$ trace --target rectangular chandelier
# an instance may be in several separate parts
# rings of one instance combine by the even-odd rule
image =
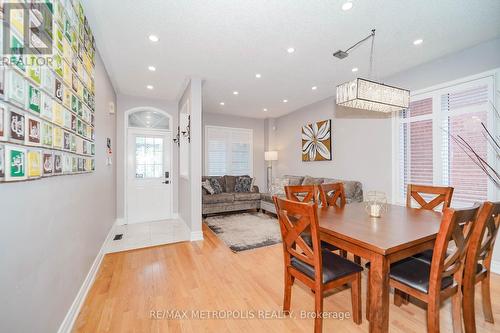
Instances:
[[[405,89],[390,86],[371,81],[364,79],[358,78],[354,80],[337,86],[337,104],[342,106],[372,111],[389,113],[399,111],[409,107],[410,97],[410,91]]]

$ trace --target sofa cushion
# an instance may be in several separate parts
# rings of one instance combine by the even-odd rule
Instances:
[[[203,195],[203,204],[208,204],[227,203],[233,203],[235,199],[235,197],[233,193],[222,193],[218,194],[208,195]]]
[[[273,195],[285,195],[285,186],[290,186],[289,179],[285,178],[275,178],[272,183],[270,189],[270,193]]]
[[[230,193],[234,192],[235,188],[236,180],[237,176],[232,176],[226,175],[223,177],[225,181],[225,192]]]
[[[214,194],[220,194],[224,192],[224,187],[222,183],[221,185],[220,179],[222,178],[218,177],[212,177],[208,179],[210,185],[214,191]]]
[[[302,185],[319,185],[323,184],[323,178],[316,178],[308,176],[305,176],[303,180]]]
[[[234,192],[243,193],[247,193],[251,192],[253,183],[253,179],[249,177],[245,176],[241,177],[237,177],[235,183]]]
[[[363,202],[364,199],[363,194],[362,184],[360,182],[356,181],[349,181],[337,179],[327,178],[323,178],[324,182],[324,184],[339,183],[339,182],[344,184],[344,187],[347,203],[359,202]]]
[[[262,201],[265,201],[269,203],[273,203],[274,205],[273,196],[275,195],[268,193],[262,193],[260,198],[261,198]],[[279,198],[286,199],[286,196],[284,195],[278,195]]]
[[[302,185],[302,183],[304,179],[304,177],[298,176],[286,175],[281,178],[289,179],[289,185],[294,186]]]
[[[258,193],[248,192],[246,193],[234,193],[234,200],[237,201],[246,201],[259,200],[261,199],[261,195]]]
[[[202,182],[202,187],[204,191],[203,194],[215,194],[215,191],[211,185],[209,180],[206,180]]]

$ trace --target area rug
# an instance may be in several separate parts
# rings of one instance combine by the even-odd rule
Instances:
[[[204,221],[211,230],[234,252],[239,252],[273,245],[281,242],[281,235],[278,220],[268,215],[261,213],[243,213],[241,214],[236,214],[208,217]]]

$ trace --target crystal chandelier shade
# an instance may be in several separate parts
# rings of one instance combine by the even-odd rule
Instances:
[[[410,91],[403,89],[382,84],[364,79],[358,78],[354,80],[337,86],[337,104],[342,106],[372,111],[389,113],[408,108],[410,100]]]

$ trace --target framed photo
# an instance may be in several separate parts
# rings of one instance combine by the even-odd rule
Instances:
[[[71,107],[71,102],[72,94],[70,90],[65,88],[63,91],[63,104],[66,108],[70,109]]]
[[[49,95],[45,93],[41,93],[41,107],[40,116],[45,119],[51,121],[53,117],[53,100]]]
[[[73,113],[71,116],[71,130],[76,133],[77,131],[77,118]]]
[[[4,97],[5,89],[5,66],[0,66],[0,97]],[[2,33],[1,29],[0,28],[0,33]]]
[[[57,149],[62,149],[63,147],[63,129],[57,126],[53,126],[53,147]]]
[[[71,174],[72,172],[72,158],[70,154],[63,154],[63,173],[66,174]]]
[[[20,143],[24,143],[26,134],[25,127],[25,116],[21,112],[15,111],[11,109],[9,113],[8,121],[9,127],[9,140],[15,142]]]
[[[39,86],[41,83],[41,70],[40,66],[34,65],[32,66],[28,66],[27,71],[28,78],[32,80],[35,84]],[[36,62],[36,58],[35,60],[30,60]]]
[[[27,154],[27,163],[28,165],[27,170],[28,178],[32,179],[35,178],[40,178],[42,175],[42,154],[41,150],[30,150]]]
[[[3,180],[5,177],[6,164],[5,161],[5,146],[1,145],[0,146],[0,180]]]
[[[42,166],[43,176],[46,177],[52,176],[54,173],[54,158],[52,152],[44,151],[43,154],[42,159],[43,163]]]
[[[78,112],[78,99],[76,95],[72,95],[71,100],[71,107],[72,113],[73,111],[76,115]]]
[[[49,148],[53,148],[53,125],[50,123],[46,122],[42,122],[41,129],[41,142],[42,146]]]
[[[63,110],[63,116],[64,120],[63,125],[65,129],[71,129],[72,113],[68,110]]]
[[[72,173],[77,173],[78,171],[78,158],[74,156],[72,156]]]
[[[63,160],[62,153],[59,153],[57,152],[53,154],[54,158],[54,167],[53,172],[54,170],[54,175],[61,175],[63,172]]]
[[[76,153],[77,149],[77,136],[73,134],[71,134],[70,137],[71,152]]]
[[[55,73],[62,79],[64,75],[64,67],[63,62],[64,62],[62,57],[59,53],[55,53],[53,57],[53,64]]]
[[[84,172],[85,170],[84,162],[85,164],[85,162],[83,158],[78,158],[78,172]]]
[[[42,72],[42,76],[41,89],[43,90],[52,97],[56,96],[55,95],[55,75],[52,71],[48,66],[43,66],[41,70]]]
[[[26,92],[27,88],[26,86],[26,82],[22,75],[15,71],[10,69],[6,71],[7,79],[7,83],[5,97],[6,100],[22,108],[24,108],[26,104],[26,98],[27,94]]]
[[[63,106],[56,101],[56,102],[53,103],[52,118],[53,123],[54,123],[61,126],[64,124],[63,107]]]
[[[57,78],[56,77],[54,81],[55,83],[55,89],[54,94],[55,92],[55,98],[61,102],[62,104],[63,100],[63,93],[64,95],[63,89],[64,91],[63,83]]]
[[[88,155],[90,150],[89,149],[88,143],[85,139],[83,142],[83,153],[84,155]]]
[[[8,137],[7,136],[8,129],[7,114],[7,109],[5,105],[4,104],[0,104],[0,141],[7,141]]]
[[[63,149],[67,151],[70,151],[71,149],[71,134],[69,133],[70,132],[64,131],[63,136]]]
[[[26,127],[27,131],[25,140],[25,144],[31,146],[40,146],[41,144],[41,121],[33,117],[29,116],[27,117],[26,118]]]
[[[10,146],[6,146],[5,151],[6,152],[5,157],[6,166],[5,169],[5,181],[19,181],[27,179],[26,166],[26,149],[18,147]]]
[[[33,85],[29,84],[28,93],[28,109],[33,112],[39,114],[40,114],[41,106],[41,94],[40,90],[34,87]]]

